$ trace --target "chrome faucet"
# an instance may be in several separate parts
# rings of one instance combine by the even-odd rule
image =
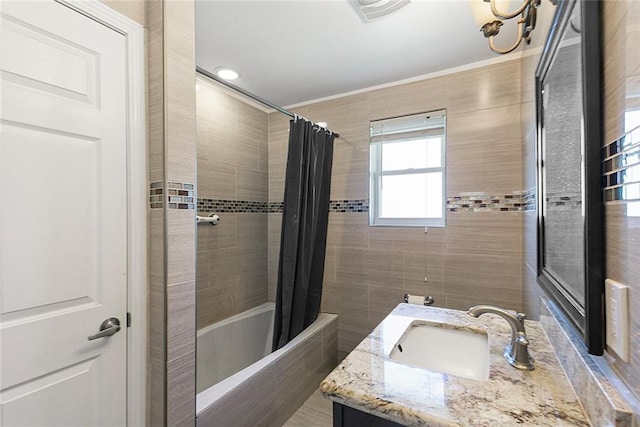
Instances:
[[[512,329],[512,337],[511,342],[506,348],[504,354],[505,359],[513,366],[518,369],[525,370],[534,370],[533,358],[528,353],[528,346],[529,342],[526,335],[524,321],[527,316],[523,313],[514,313],[496,306],[486,305],[478,305],[470,308],[467,313],[471,316],[476,318],[483,314],[488,313],[499,315],[509,323]]]

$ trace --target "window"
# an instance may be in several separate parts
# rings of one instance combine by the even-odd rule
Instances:
[[[370,122],[370,226],[430,226],[443,227],[445,223],[446,166],[445,157],[446,114],[444,110]]]

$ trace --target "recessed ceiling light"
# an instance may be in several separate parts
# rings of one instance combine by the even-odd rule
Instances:
[[[215,74],[219,77],[225,80],[234,80],[238,78],[239,74],[235,71],[227,67],[218,67],[214,69]]]

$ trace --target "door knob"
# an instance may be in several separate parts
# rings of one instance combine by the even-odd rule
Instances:
[[[88,340],[93,340],[105,337],[111,336],[120,331],[121,327],[120,328],[120,323],[118,319],[114,317],[104,320],[100,326],[99,332],[95,334],[88,337]]]

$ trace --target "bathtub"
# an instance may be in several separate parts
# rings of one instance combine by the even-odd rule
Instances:
[[[206,327],[197,332],[197,356],[196,389],[197,393],[203,391],[254,363],[271,353],[275,307],[274,303],[266,303],[259,306]],[[217,347],[216,343],[224,343]]]
[[[338,315],[321,313],[317,320],[293,340],[275,352],[271,352],[275,304],[267,303],[199,330],[197,334],[197,369],[196,426],[273,426],[282,425],[316,389],[321,381],[337,365],[337,345]]]

